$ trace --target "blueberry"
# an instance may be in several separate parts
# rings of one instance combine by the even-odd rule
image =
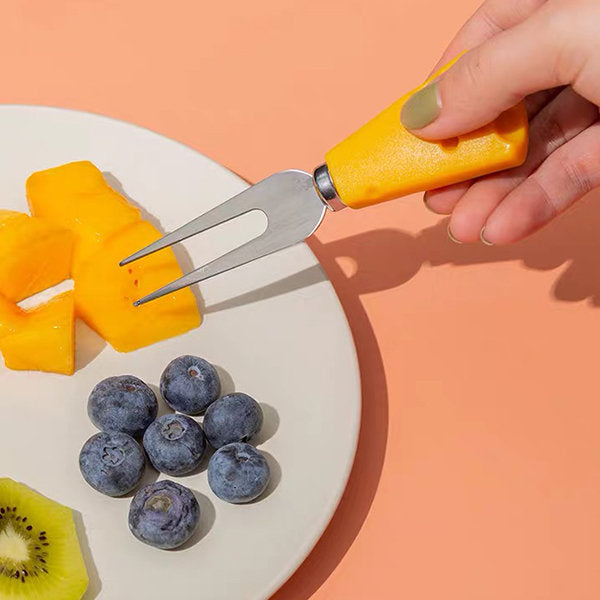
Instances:
[[[134,436],[141,434],[150,424],[156,418],[158,407],[156,396],[152,389],[136,377],[129,375],[121,375],[107,378],[97,384],[92,391],[88,400],[88,415],[95,426],[104,431],[119,431]]]
[[[251,397],[242,393],[232,393],[211,404],[207,410],[203,421],[204,431],[209,441],[214,448],[219,448],[227,444],[235,442],[246,442],[261,429],[263,421],[263,414],[260,405]]]
[[[154,421],[145,432],[143,439],[143,445],[151,462],[158,471],[175,476],[183,475],[192,471],[199,465],[206,449],[205,435],[200,425],[193,418],[179,414],[167,414]]]
[[[128,522],[130,530],[135,537],[146,544],[163,549],[173,549],[183,544],[190,538],[197,527],[200,515],[200,509],[194,494],[187,488],[174,482],[166,480],[156,482],[141,488],[133,498],[130,506]]]
[[[218,375],[214,367],[204,359],[189,355],[183,355],[170,362],[162,374],[160,382],[160,390],[166,402],[172,409],[188,415],[200,414],[213,402],[217,399],[220,393],[220,383]]]
[[[130,436],[121,432],[100,432],[91,437],[84,445],[80,453],[79,462],[81,472],[87,483],[98,491],[110,496],[121,496],[129,492],[137,486],[142,477],[145,465],[145,459],[143,451],[139,444]]]
[[[255,499],[263,493],[269,483],[270,475],[270,469],[264,457],[251,445],[244,443],[233,443],[222,447],[211,457],[208,467],[208,482],[213,492],[222,500],[232,503],[245,503]]]

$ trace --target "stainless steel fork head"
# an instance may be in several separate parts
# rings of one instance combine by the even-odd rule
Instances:
[[[287,170],[272,175],[198,217],[120,262],[122,266],[223,223],[254,210],[262,211],[267,216],[267,226],[264,232],[257,237],[144,297],[133,303],[137,306],[237,267],[305,240],[318,228],[328,207],[315,187],[313,176],[303,171]]]

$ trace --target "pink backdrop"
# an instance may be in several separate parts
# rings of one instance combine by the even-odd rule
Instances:
[[[446,239],[444,222],[426,211],[417,197],[357,212],[347,211],[328,219],[311,244],[335,284],[350,319],[358,348],[364,384],[364,418],[356,465],[339,511],[309,559],[274,598],[278,600],[418,599],[423,600],[596,600],[600,593],[600,446],[597,380],[600,289],[598,266],[600,213],[592,200],[531,241],[506,249],[454,245]],[[143,125],[190,145],[253,181],[281,168],[313,168],[328,148],[383,107],[420,82],[434,64],[452,34],[477,5],[476,0],[267,0],[216,2],[197,0],[4,0],[1,21],[1,102],[57,105],[102,113]]]

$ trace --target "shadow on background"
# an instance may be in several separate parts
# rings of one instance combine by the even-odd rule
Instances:
[[[600,306],[600,191],[596,191],[578,204],[575,208],[535,235],[517,244],[504,247],[488,247],[481,244],[458,245],[448,240],[446,219],[415,235],[393,228],[370,231],[325,244],[313,237],[309,243],[335,287],[348,318],[356,342],[362,378],[363,413],[356,459],[347,487],[338,509],[324,534],[304,563],[271,600],[308,600],[329,577],[349,549],[359,532],[372,504],[383,468],[388,429],[388,396],[383,362],[374,332],[360,298],[364,294],[396,288],[413,278],[423,266],[453,265],[458,266],[521,260],[526,268],[537,270],[552,270],[564,265],[549,293],[558,301],[574,302],[588,299],[593,306]],[[354,272],[347,277],[336,260],[343,256],[355,262]],[[262,290],[262,296],[281,293],[280,289]],[[305,272],[298,280],[298,287],[308,279]],[[285,287],[295,289],[294,281],[287,281]]]
[[[571,302],[588,299],[596,306],[600,306],[600,269],[598,258],[600,254],[600,189],[589,196],[573,209],[533,236],[516,244],[500,247],[488,247],[481,244],[454,244],[447,237],[447,219],[415,235],[393,228],[366,232],[328,244],[311,244],[330,275],[331,258],[348,257],[356,263],[355,273],[342,283],[345,292],[361,294],[395,288],[412,279],[423,265],[439,266],[444,265],[460,266],[511,261],[521,261],[526,268],[537,270],[552,270],[565,265],[550,291],[555,300]]]
[[[358,534],[373,501],[383,467],[388,431],[388,407],[387,388],[382,358],[374,332],[360,298],[361,294],[373,291],[373,285],[395,286],[406,280],[405,275],[394,275],[388,271],[385,280],[376,281],[378,274],[365,275],[361,274],[347,278],[336,261],[337,257],[349,255],[351,244],[360,258],[359,272],[363,268],[371,272],[376,269],[385,253],[390,236],[395,237],[394,233],[377,231],[372,234],[364,234],[368,240],[359,236],[338,242],[323,244],[315,238],[311,239],[310,244],[334,286],[347,315],[356,344],[361,373],[363,406],[368,408],[363,411],[356,458],[349,481],[340,504],[326,531],[302,566],[283,587],[273,596],[273,600],[305,600],[311,597],[337,566]]]
[[[508,261],[521,261],[526,268],[534,270],[552,270],[563,266],[549,292],[554,299],[567,302],[587,300],[594,306],[600,306],[600,268],[598,264],[600,253],[600,189],[590,194],[575,207],[545,228],[529,238],[516,244],[502,247],[488,247],[481,245],[456,245],[445,240],[446,221],[422,232],[416,239],[422,262],[427,261],[433,266],[447,264],[460,266]]]

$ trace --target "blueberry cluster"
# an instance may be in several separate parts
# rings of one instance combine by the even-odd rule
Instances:
[[[79,455],[80,470],[87,483],[99,492],[115,497],[127,494],[139,486],[146,464],[145,454],[159,472],[172,476],[189,474],[198,468],[210,444],[216,451],[210,459],[208,467],[208,483],[215,495],[229,503],[246,503],[258,498],[267,487],[270,477],[269,466],[262,454],[247,443],[262,427],[263,415],[260,405],[248,394],[234,393],[220,397],[221,386],[217,371],[209,362],[196,356],[183,355],[170,362],[161,375],[160,391],[167,405],[176,412],[157,417],[158,405],[156,395],[150,387],[138,378],[130,375],[110,377],[95,385],[88,399],[88,414],[93,424],[101,431],[86,441]],[[164,549],[176,548],[189,539],[198,525],[200,510],[194,494],[187,488],[171,481],[159,481],[142,487],[135,495],[130,505],[129,526],[134,536],[146,543]],[[191,417],[204,413],[203,426]]]

